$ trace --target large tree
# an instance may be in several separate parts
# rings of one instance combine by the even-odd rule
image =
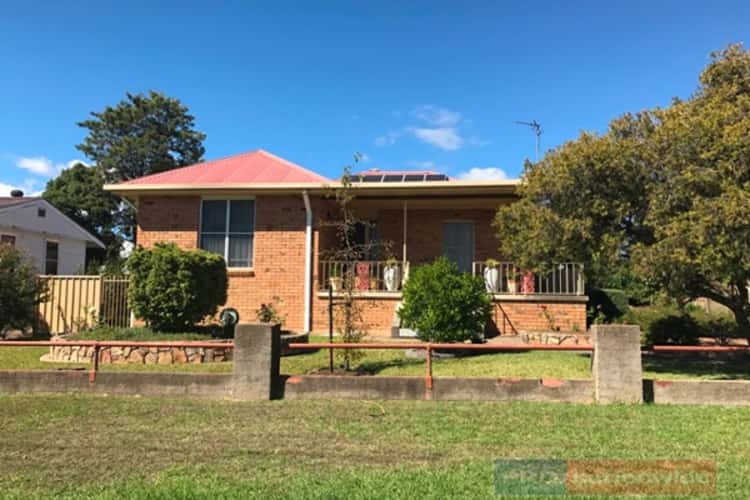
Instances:
[[[526,165],[521,193],[522,202],[500,209],[495,221],[501,237],[500,251],[530,269],[544,269],[549,263],[575,259],[587,264],[587,277],[593,285],[608,285],[620,273],[636,273],[639,278],[681,300],[705,296],[731,308],[740,327],[750,336],[750,309],[747,286],[750,281],[750,218],[747,214],[750,203],[750,54],[738,44],[712,55],[712,60],[702,73],[697,91],[686,100],[676,100],[669,106],[622,117],[612,122],[606,133],[598,134],[586,133],[548,153],[541,162]]]
[[[103,255],[95,255],[96,260],[103,261],[112,261],[119,257],[123,238],[130,236],[122,227],[120,216],[120,201],[117,197],[103,190],[104,178],[102,170],[95,166],[87,166],[81,163],[77,163],[71,167],[63,170],[59,176],[49,181],[42,195],[43,197],[105,244],[106,248]]]
[[[689,100],[675,102],[669,108],[655,111],[659,124],[651,141],[658,157],[650,187],[650,209],[646,222],[654,230],[655,240],[651,245],[641,245],[636,255],[636,262],[642,274],[677,298],[686,299],[703,296],[725,305],[732,311],[741,329],[750,337],[750,303],[748,296],[750,273],[750,54],[739,45],[733,45],[722,51],[711,54],[712,60],[701,75],[699,88]]]
[[[194,118],[179,100],[151,90],[148,95],[127,93],[125,99],[113,107],[107,106],[104,111],[91,113],[92,119],[82,121],[78,125],[88,130],[88,136],[76,147],[93,161],[102,172],[106,182],[112,183],[124,181],[200,162],[205,151],[202,143],[206,135],[194,129]],[[119,215],[125,226],[132,228],[135,222],[134,210],[123,203]]]

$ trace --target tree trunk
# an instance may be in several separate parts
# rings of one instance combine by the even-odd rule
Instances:
[[[747,315],[746,308],[736,309],[731,310],[734,313],[736,321],[738,325],[739,333],[750,341],[750,320]]]
[[[735,285],[738,291],[737,295],[728,296],[711,291],[706,293],[705,296],[727,307],[733,313],[738,327],[738,331],[740,335],[750,340],[750,302],[747,287],[743,285]]]

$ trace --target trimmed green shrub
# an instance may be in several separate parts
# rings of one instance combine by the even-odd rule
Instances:
[[[24,330],[32,326],[35,318],[37,305],[43,300],[46,290],[44,283],[37,278],[38,272],[28,257],[14,246],[6,244],[0,244],[0,338],[8,331],[14,329]]]
[[[417,268],[412,272],[403,289],[403,305],[399,313],[404,326],[415,330],[421,340],[435,342],[460,342],[470,339],[480,338],[490,317],[491,303],[490,298],[485,291],[483,280],[479,277],[459,272],[457,266],[443,256],[432,263]]]
[[[228,283],[226,269],[223,258],[203,250],[181,250],[175,244],[157,243],[153,249],[137,248],[126,262],[131,278],[128,295],[129,303],[135,315],[157,331],[175,332],[188,330],[206,317],[215,315],[219,306],[226,302]]]
[[[589,323],[611,323],[617,321],[628,312],[628,297],[625,291],[617,289],[607,289],[593,288],[588,290],[589,301],[587,307],[587,318]]]
[[[643,345],[656,345],[667,344],[690,345],[698,344],[698,337],[729,338],[742,336],[733,317],[726,313],[709,313],[699,308],[689,306],[683,309],[674,303],[656,306],[632,307],[623,319],[628,323],[641,326]]]
[[[687,314],[680,314],[662,317],[651,322],[643,332],[642,337],[642,343],[646,345],[661,345],[666,344],[693,345],[697,344],[698,337],[701,335],[701,327],[695,319]]]

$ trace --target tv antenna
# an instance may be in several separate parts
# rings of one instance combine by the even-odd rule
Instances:
[[[534,130],[536,138],[536,157],[535,161],[539,161],[540,149],[540,144],[542,131],[541,126],[535,119],[530,122],[522,121],[516,121],[515,123],[520,125],[524,125],[529,127]]]

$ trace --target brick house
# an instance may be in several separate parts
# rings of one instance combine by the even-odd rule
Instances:
[[[411,269],[445,254],[463,270],[483,275],[487,258],[502,260],[497,254],[498,240],[491,223],[498,206],[515,201],[517,181],[461,181],[430,171],[386,172],[371,170],[355,176],[353,209],[358,219],[365,221],[353,236],[371,249],[356,262],[338,262],[329,257],[339,244],[335,229],[325,223],[336,218],[339,208],[330,195],[340,182],[328,179],[265,151],[260,150],[110,185],[104,188],[125,198],[137,208],[137,243],[147,248],[160,241],[173,242],[185,249],[202,248],[223,255],[228,264],[229,286],[227,306],[237,308],[242,319],[252,321],[260,304],[276,300],[289,331],[327,332],[329,288],[338,289],[339,276],[349,273],[355,277],[357,298],[362,303],[365,322],[373,336],[407,335],[406,331],[399,329],[396,311],[401,299],[401,288]],[[493,329],[503,335],[558,328],[562,331],[586,330],[582,268],[576,264],[559,264],[550,275],[538,276],[520,272],[510,262],[498,264],[493,285]],[[384,262],[389,258],[397,260],[395,270]]]

